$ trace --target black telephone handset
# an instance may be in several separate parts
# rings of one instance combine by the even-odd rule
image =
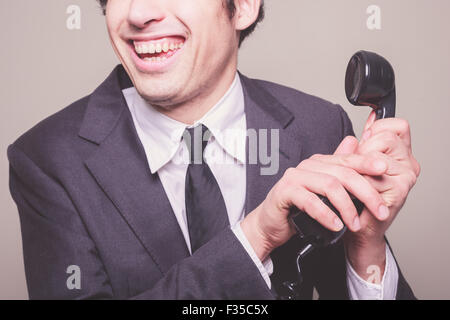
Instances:
[[[393,68],[387,60],[381,56],[375,53],[364,51],[358,51],[351,59],[348,65],[345,78],[345,89],[347,98],[353,105],[362,106],[370,106],[376,111],[376,120],[395,116],[396,97],[395,86],[395,77]],[[305,256],[315,248],[328,246],[337,242],[344,234],[347,229],[345,226],[340,232],[334,232],[325,228],[307,214],[295,207],[291,208],[290,218],[297,231],[299,236],[305,244],[302,249],[298,252],[297,263],[300,283],[302,279],[301,274],[300,263],[304,256]],[[365,206],[356,198],[350,194],[350,196],[357,210],[360,215]],[[318,195],[321,200],[327,205],[342,219],[339,213],[326,197]]]

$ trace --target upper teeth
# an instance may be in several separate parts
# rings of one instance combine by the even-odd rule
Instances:
[[[139,44],[135,44],[135,49],[138,54],[152,54],[156,53],[167,52],[170,50],[176,50],[182,47],[184,43],[176,43],[165,42],[161,43],[156,43],[158,44],[151,43]]]

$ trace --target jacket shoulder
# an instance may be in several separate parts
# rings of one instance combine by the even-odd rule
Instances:
[[[304,92],[287,86],[263,80],[252,79],[257,85],[263,88],[267,91],[283,105],[296,116],[301,114],[303,116],[307,115],[316,116],[321,119],[325,116],[332,116],[339,115],[343,110],[341,106],[333,103],[324,99]]]
[[[72,156],[75,143],[79,141],[78,134],[90,96],[86,96],[73,103],[39,122],[16,139],[11,145],[19,149],[34,161],[38,163],[55,157],[61,155]],[[10,156],[10,152],[8,148],[8,157]]]
[[[257,86],[268,93],[295,117],[289,127],[291,133],[303,142],[303,151],[305,157],[316,153],[328,154],[333,152],[345,136],[350,135],[354,135],[352,124],[347,114],[341,106],[318,97],[286,86],[262,80],[250,80]]]

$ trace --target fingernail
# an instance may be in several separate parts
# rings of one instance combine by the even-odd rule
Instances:
[[[365,141],[369,139],[371,135],[371,130],[366,130],[363,135],[361,141]]]
[[[353,221],[353,228],[355,231],[359,231],[361,227],[360,220],[358,216],[356,216]]]
[[[379,217],[380,219],[385,220],[389,217],[389,209],[384,205],[380,205],[379,210],[378,208]]]
[[[340,231],[344,226],[342,220],[337,217],[335,217],[334,222],[336,229],[336,231]]]
[[[382,172],[384,172],[387,168],[387,166],[385,162],[381,160],[376,160],[373,165],[374,165],[375,170]]]

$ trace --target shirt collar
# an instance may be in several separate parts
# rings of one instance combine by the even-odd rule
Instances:
[[[204,124],[210,131],[221,147],[231,156],[243,164],[245,160],[246,124],[244,106],[244,97],[242,85],[238,74],[236,73],[235,79],[226,93],[215,106],[211,109],[200,119],[191,126],[168,117],[159,112],[140,96],[134,87],[123,90],[124,97],[131,112],[138,134],[142,140],[152,174],[156,172],[165,165],[173,158],[180,146],[183,134],[187,127],[194,127],[199,124]]]

